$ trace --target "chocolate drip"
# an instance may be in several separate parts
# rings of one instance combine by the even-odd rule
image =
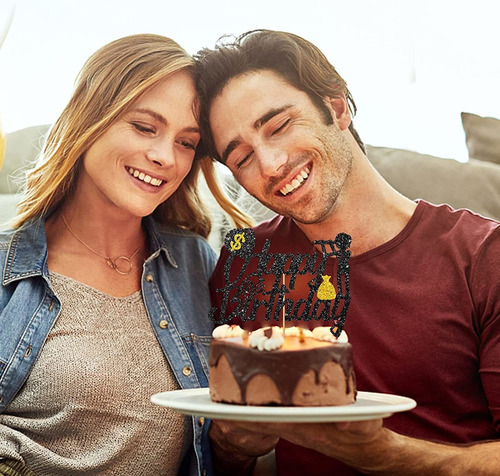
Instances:
[[[352,362],[352,346],[347,343],[335,343],[329,346],[313,347],[302,350],[291,350],[261,351],[244,346],[240,344],[214,339],[211,344],[209,360],[210,367],[215,367],[222,355],[225,355],[231,367],[235,379],[240,389],[243,402],[246,405],[246,390],[248,382],[257,374],[264,374],[269,376],[276,384],[281,396],[282,404],[286,406],[293,405],[292,398],[296,387],[301,377],[310,370],[314,370],[316,384],[319,384],[319,373],[325,363],[333,361],[341,366],[345,375],[346,387],[346,395],[350,392],[350,377],[354,377]]]

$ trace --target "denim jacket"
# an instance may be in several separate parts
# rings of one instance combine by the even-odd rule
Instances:
[[[144,264],[142,276],[142,295],[152,328],[181,388],[188,389],[208,386],[208,349],[211,338],[212,324],[208,316],[210,305],[208,281],[215,264],[215,254],[206,241],[196,234],[176,228],[159,227],[150,216],[142,220],[148,233],[151,254]],[[44,219],[28,223],[16,231],[0,233],[0,268],[2,283],[0,290],[0,414],[9,405],[26,380],[61,309],[61,304],[50,283],[47,262],[47,248]],[[193,417],[193,446],[183,463],[181,474],[194,474],[203,475],[209,472],[210,458],[206,439],[208,419]]]

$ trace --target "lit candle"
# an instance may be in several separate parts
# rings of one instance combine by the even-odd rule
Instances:
[[[282,310],[283,318],[283,338],[285,338],[285,332],[286,322],[285,315],[286,317],[285,308],[285,298],[283,294],[283,306]],[[285,288],[285,278],[284,274],[282,274],[282,278],[283,288]]]

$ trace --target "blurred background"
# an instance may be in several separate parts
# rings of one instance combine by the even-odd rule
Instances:
[[[299,34],[317,45],[346,80],[358,107],[355,125],[364,141],[372,145],[403,148],[463,161],[468,159],[460,115],[464,111],[486,116],[500,117],[500,65],[499,56],[500,38],[498,26],[500,7],[498,0],[353,0],[349,1],[329,0],[257,0],[242,2],[237,0],[189,1],[150,0],[146,1],[113,0],[0,0],[0,26],[5,25],[15,9],[10,29],[0,50],[0,110],[5,133],[35,125],[53,123],[71,94],[74,79],[87,57],[104,44],[121,36],[145,32],[162,34],[173,38],[192,54],[205,46],[212,46],[221,35],[241,33],[250,29],[265,28],[284,30]]]

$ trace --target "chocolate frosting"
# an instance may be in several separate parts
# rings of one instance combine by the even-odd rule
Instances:
[[[352,346],[348,343],[333,343],[327,346],[309,347],[302,350],[284,350],[262,351],[222,339],[213,339],[210,348],[209,363],[210,367],[215,367],[221,356],[225,355],[231,367],[235,379],[241,391],[243,403],[246,403],[246,387],[251,378],[258,374],[268,375],[276,384],[280,392],[283,406],[293,405],[292,399],[294,391],[301,377],[310,370],[314,370],[316,382],[318,385],[320,369],[329,361],[333,361],[341,366],[345,375],[346,389],[346,395],[350,392],[349,376],[354,378],[352,356]]]

